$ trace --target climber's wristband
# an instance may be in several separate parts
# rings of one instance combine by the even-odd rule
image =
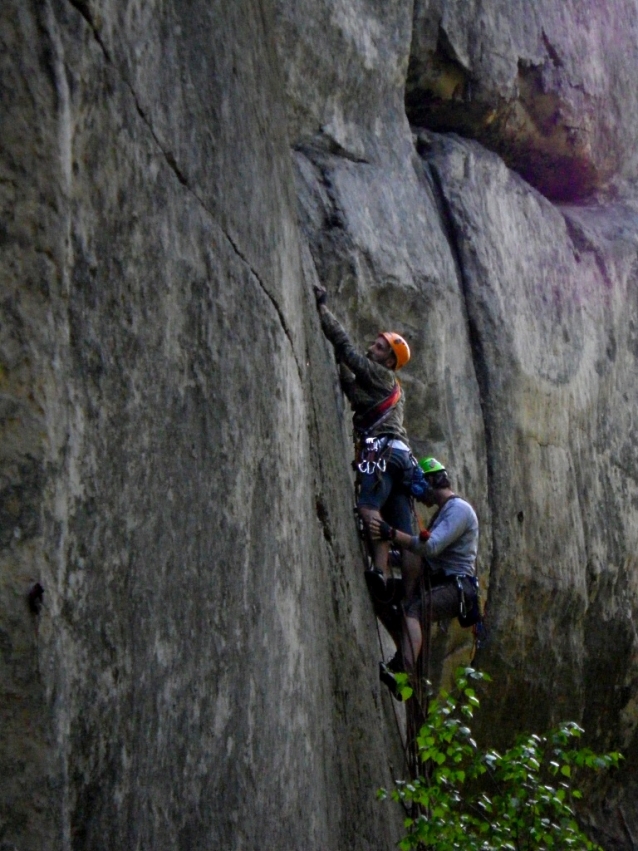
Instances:
[[[380,521],[379,526],[379,535],[380,539],[386,541],[391,540],[395,540],[396,536],[396,529],[394,528],[384,521]]]

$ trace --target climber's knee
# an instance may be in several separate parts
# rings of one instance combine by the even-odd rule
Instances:
[[[364,505],[358,505],[358,511],[360,516],[367,528],[371,518],[375,517],[380,519],[381,515],[379,509],[375,507]]]

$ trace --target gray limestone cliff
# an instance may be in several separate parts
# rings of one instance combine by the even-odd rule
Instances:
[[[362,577],[362,556],[354,522],[348,414],[311,297],[313,281],[324,282],[336,311],[361,345],[383,325],[405,334],[415,354],[403,377],[412,447],[443,459],[482,520],[481,571],[488,593],[489,644],[476,659],[495,678],[484,705],[482,734],[501,746],[514,732],[568,719],[582,722],[593,747],[622,749],[624,767],[594,791],[584,817],[605,849],[632,849],[638,832],[638,640],[634,624],[638,609],[638,234],[636,58],[637,1],[523,4],[496,0],[370,0],[155,2],[76,0],[6,0],[0,17],[0,851],[389,850],[401,834],[400,811],[375,799],[375,789],[404,774],[392,702],[378,683],[379,636]],[[436,637],[437,674],[470,657],[468,633],[455,629]],[[26,598],[37,582],[45,590],[41,601]]]

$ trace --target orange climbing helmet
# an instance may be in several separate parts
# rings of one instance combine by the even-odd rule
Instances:
[[[405,339],[397,333],[393,332],[380,332],[380,336],[385,338],[394,352],[396,359],[396,365],[395,369],[398,370],[407,364],[411,356],[409,347]]]

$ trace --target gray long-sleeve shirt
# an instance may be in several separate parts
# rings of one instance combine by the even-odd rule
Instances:
[[[477,516],[471,505],[460,497],[455,497],[448,500],[443,504],[430,527],[430,538],[426,541],[420,541],[418,537],[413,538],[410,549],[422,555],[427,561],[432,572],[444,571],[446,575],[464,574],[475,575],[476,570],[475,566],[478,548],[479,528]]]

